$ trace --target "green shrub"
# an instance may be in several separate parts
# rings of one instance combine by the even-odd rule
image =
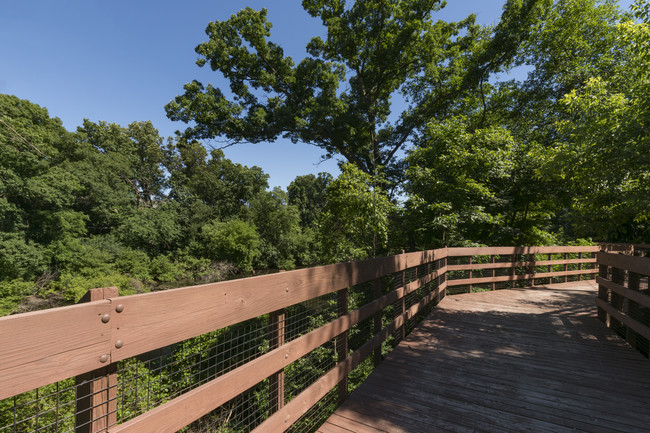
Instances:
[[[135,294],[136,291],[132,284],[132,280],[126,276],[115,272],[110,274],[87,276],[67,273],[61,275],[58,281],[51,283],[49,292],[59,292],[67,302],[74,303],[78,302],[81,298],[88,290],[96,288],[117,286],[121,296]]]
[[[24,297],[33,293],[36,288],[33,283],[24,281],[19,279],[8,281],[0,281],[0,316],[10,315],[20,303]]]
[[[158,281],[164,283],[173,282],[182,279],[185,275],[185,269],[182,264],[174,261],[172,259],[169,255],[160,255],[153,258],[150,265],[150,272],[153,278]]]
[[[215,261],[228,261],[233,263],[242,271],[252,271],[253,267],[252,264],[254,260],[260,253],[260,238],[254,226],[244,221],[235,219],[223,222],[219,221],[214,221],[203,226],[201,230],[201,239],[203,243],[204,256],[209,259]]]

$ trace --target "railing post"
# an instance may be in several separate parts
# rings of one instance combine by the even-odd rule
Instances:
[[[639,320],[643,313],[637,302],[626,298],[627,304],[626,312],[632,319]],[[630,290],[639,291],[640,287],[641,275],[632,271],[628,271],[628,287]],[[626,338],[627,342],[634,348],[637,349],[637,333],[629,327],[627,327]]]
[[[568,282],[568,274],[567,276],[568,268],[568,264],[566,263],[564,265],[564,273],[565,271],[564,280],[565,283]],[[568,260],[568,253],[564,253],[563,257],[566,262]]]
[[[75,405],[75,433],[94,433],[108,431],[109,427],[117,424],[117,366],[114,362],[105,367],[75,377],[75,388],[76,392]],[[90,289],[78,303],[90,302],[119,297],[118,287]]]
[[[609,314],[602,308],[598,305],[597,310],[598,319],[604,323],[609,327]],[[599,284],[598,289],[598,298],[606,302],[609,302],[608,295],[608,290],[604,285]],[[608,279],[608,266],[604,264],[599,264],[599,276],[604,279]]]
[[[552,261],[552,253],[548,253],[547,256],[548,261]],[[552,266],[553,265],[549,264],[547,270],[548,273],[552,272]],[[549,281],[548,284],[552,284],[553,282],[553,277],[549,277]]]
[[[284,344],[285,338],[285,309],[280,309],[269,314],[269,350],[275,349]],[[270,415],[281,409],[284,406],[285,382],[284,368],[269,377],[269,381]]]
[[[611,290],[610,299],[611,299],[610,303],[616,310],[627,313],[625,310],[625,298],[617,293]],[[611,269],[611,281],[621,286],[625,286],[625,269],[613,267]],[[617,333],[621,332],[623,325],[620,321],[613,317],[609,317],[609,326],[613,328]]]
[[[583,264],[581,261],[578,265],[578,270],[582,270],[583,268]],[[579,252],[579,259],[582,259],[583,257],[583,253],[581,252]],[[579,274],[579,281],[582,281],[583,279],[583,275],[581,274]]]
[[[496,277],[496,269],[493,267],[491,271],[491,275],[493,279],[494,278]],[[495,255],[491,255],[491,263],[494,265],[496,262],[496,257]],[[496,284],[493,280],[491,284],[491,289],[493,292],[496,288]]]
[[[517,255],[515,254],[513,254],[511,260],[513,264],[511,271],[512,283],[511,288],[515,288],[516,286],[516,271]]]
[[[535,254],[529,254],[529,262],[532,263],[528,268],[529,274],[533,276],[530,281],[531,286],[535,286],[535,277],[534,279],[535,271]]]
[[[445,256],[439,259],[434,262],[436,271],[438,271],[442,268],[446,267],[448,258],[445,253]],[[447,277],[446,272],[442,274],[438,274],[438,276],[436,279],[436,291],[443,283],[447,281]],[[435,297],[436,305],[439,304],[446,295],[446,289],[439,292],[438,296]]]
[[[469,279],[471,280],[473,277],[473,273],[471,268],[470,266],[469,273]],[[471,266],[473,262],[473,257],[471,256],[469,256],[469,265]],[[473,286],[470,282],[469,287],[469,293],[472,293],[472,290]]]
[[[406,310],[406,305],[405,296],[403,295],[400,300],[400,308],[399,314],[403,314]],[[400,336],[400,340],[398,341],[401,341],[405,339],[406,330],[405,328],[405,324],[402,324],[398,330]],[[403,272],[402,270],[402,286],[404,289],[407,283],[407,274],[405,269]]]
[[[349,352],[348,345],[348,332],[347,330],[336,337],[336,349],[338,356],[338,362],[344,361],[347,357]],[[338,316],[340,317],[348,313],[348,300],[349,295],[348,288],[337,291],[337,296]],[[338,384],[338,403],[339,405],[348,397],[348,376],[346,373],[344,377]]]
[[[382,327],[382,311],[380,310],[374,314],[373,321],[373,335],[377,335],[381,331]],[[380,298],[382,295],[382,285],[381,278],[374,279],[373,286],[374,290],[373,293],[373,297],[375,300]],[[382,354],[381,345],[375,349],[373,355],[373,363],[375,367],[378,366],[382,358]]]

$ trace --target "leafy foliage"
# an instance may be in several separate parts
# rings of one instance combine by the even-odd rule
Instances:
[[[341,167],[341,174],[328,187],[326,191],[327,202],[320,220],[319,234],[323,248],[323,255],[326,262],[333,262],[362,259],[375,256],[377,252],[387,246],[389,234],[389,216],[396,210],[395,206],[388,198],[378,185],[382,181],[381,177],[375,180],[352,164],[346,164]]]
[[[252,271],[253,260],[259,255],[260,238],[254,226],[244,221],[235,219],[224,222],[214,221],[203,226],[201,237],[205,255],[209,258],[216,261],[223,260],[230,260],[241,269],[245,271]]]
[[[0,267],[5,312],[13,311],[23,296],[58,296],[72,303],[91,285],[119,285],[124,294],[222,279],[236,267],[247,272],[262,268],[285,268],[361,258],[397,250],[480,243],[505,244],[548,244],[587,236],[606,241],[646,241],[649,234],[648,60],[649,56],[648,2],[637,0],[627,15],[606,0],[507,1],[500,21],[493,27],[477,26],[472,16],[456,24],[433,19],[444,2],[423,0],[353,2],[305,0],[304,10],[323,24],[324,34],[309,41],[304,59],[293,61],[273,41],[265,10],[244,9],[226,21],[209,24],[207,41],[197,47],[200,62],[223,74],[231,84],[228,92],[193,81],[167,108],[170,118],[193,123],[183,134],[165,141],[150,122],[134,122],[126,126],[85,120],[76,132],[69,132],[43,108],[10,95],[0,95]],[[297,177],[286,190],[268,190],[268,177],[260,167],[247,167],[227,159],[220,149],[208,151],[197,139],[218,136],[237,141],[268,141],[281,136],[322,147],[326,156],[340,155],[349,161],[337,179],[325,173]],[[530,69],[525,81],[500,81],[492,75],[522,65]]]
[[[473,15],[456,24],[434,19],[434,14],[445,5],[440,0],[379,0],[357,1],[347,6],[344,0],[328,1],[304,0],[303,7],[311,17],[320,19],[326,30],[326,38],[315,37],[306,45],[307,56],[297,63],[270,39],[272,25],[267,19],[267,11],[246,8],[224,21],[210,23],[206,30],[208,40],[197,47],[198,64],[219,72],[230,82],[229,97],[223,89],[193,81],[184,86],[185,92],[166,106],[169,119],[195,125],[187,128],[184,135],[193,138],[224,137],[232,142],[272,141],[280,136],[321,147],[327,156],[340,155],[369,175],[385,168],[392,174],[397,154],[431,118],[443,115],[465,94],[510,61],[530,26],[535,22],[539,6],[549,1],[507,1],[501,23],[492,30],[476,26]],[[391,116],[393,98],[403,98],[408,108]]]

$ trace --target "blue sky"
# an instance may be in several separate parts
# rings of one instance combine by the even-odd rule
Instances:
[[[301,8],[300,1],[256,0],[166,1],[113,0],[109,2],[94,0],[0,0],[0,93],[12,94],[47,108],[51,116],[60,118],[67,129],[73,131],[87,118],[93,121],[103,120],[125,126],[134,121],[151,120],[162,136],[172,136],[175,130],[184,128],[184,124],[168,121],[163,107],[177,95],[182,93],[182,85],[194,79],[224,88],[228,85],[216,72],[196,66],[195,46],[206,40],[204,29],[210,21],[224,20],[246,6],[269,9],[268,18],[273,24],[271,39],[282,46],[296,61],[304,56],[304,47],[310,38],[323,32],[320,21],[312,18]],[[339,173],[334,160],[318,164],[322,150],[310,145],[280,140],[274,143],[242,144],[225,149],[226,156],[234,161],[248,166],[257,165],[270,175],[270,186],[286,187],[296,176],[323,171]],[[500,15],[504,0],[449,0],[446,8],[437,15],[440,19],[459,20],[474,12],[480,24],[496,23]],[[633,0],[620,0],[620,5],[626,9]]]

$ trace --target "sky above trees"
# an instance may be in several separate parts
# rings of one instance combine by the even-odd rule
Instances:
[[[170,136],[185,125],[168,120],[163,106],[183,91],[181,86],[194,79],[226,88],[228,84],[207,67],[199,68],[195,63],[198,57],[193,48],[208,39],[203,31],[210,21],[226,19],[243,7],[268,8],[268,20],[273,23],[271,38],[285,49],[285,53],[299,61],[305,54],[305,46],[310,38],[324,32],[320,22],[306,13],[298,1],[277,3],[257,0],[224,2],[200,1],[187,4],[169,1],[155,2],[116,2],[81,1],[51,2],[43,1],[4,2],[0,18],[0,93],[12,94],[47,108],[51,116],[60,118],[67,130],[74,131],[87,118],[95,122],[102,120],[126,126],[132,122],[151,120],[162,136]],[[225,150],[226,157],[245,165],[262,167],[270,177],[268,185],[285,187],[298,175],[323,171],[338,174],[336,163],[331,160],[318,165],[323,150],[281,139],[275,143],[241,144]],[[504,1],[500,0],[478,0],[474,1],[451,1],[438,17],[447,20],[459,20],[471,13],[477,14],[477,23],[488,24],[498,21]],[[620,0],[620,8],[627,8],[632,0]],[[219,147],[223,143],[208,141],[205,145]]]

